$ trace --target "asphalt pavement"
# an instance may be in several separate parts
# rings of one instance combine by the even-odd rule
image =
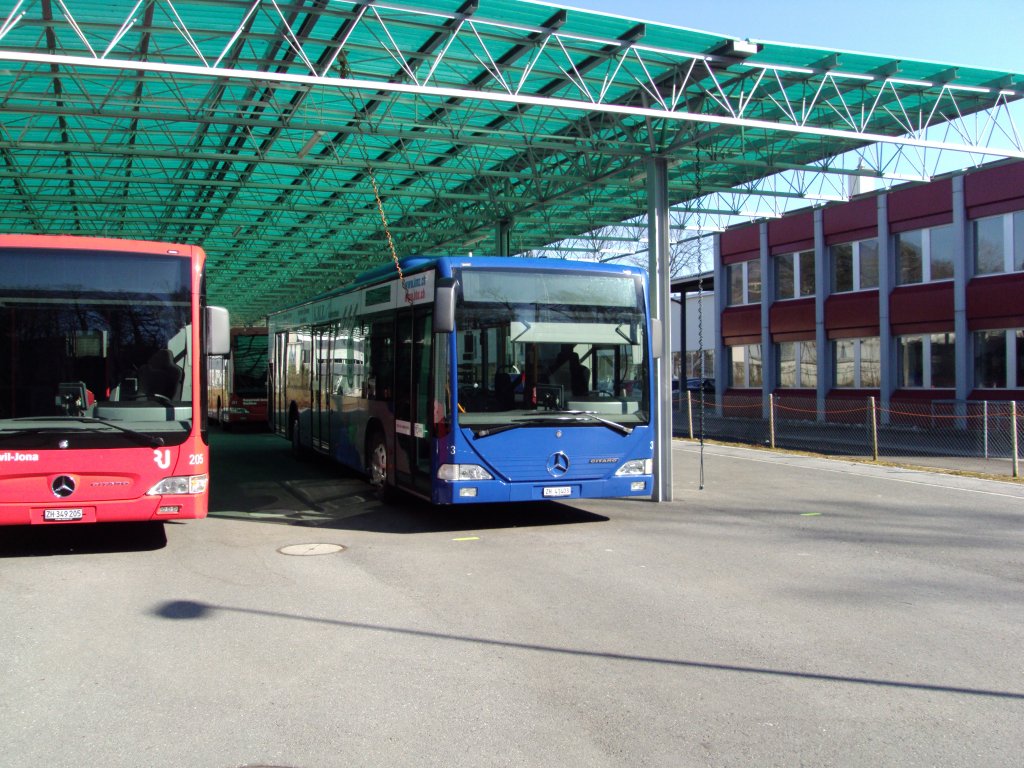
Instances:
[[[621,501],[436,508],[412,501],[385,505],[373,498],[361,478],[320,460],[294,460],[285,441],[268,433],[213,434],[211,517],[161,525],[0,530],[1,764],[5,768],[75,766],[234,767],[452,766],[1020,766],[1024,748],[1024,485],[715,445],[704,446],[702,489],[699,445],[675,442],[673,502]]]

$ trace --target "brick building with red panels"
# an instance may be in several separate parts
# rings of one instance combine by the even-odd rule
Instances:
[[[818,414],[841,412],[843,402],[874,397],[884,406],[896,401],[918,402],[925,406],[966,400],[1024,400],[1024,162],[998,163],[921,183],[856,197],[849,202],[799,211],[778,219],[731,228],[716,238],[715,281],[721,328],[715,351],[722,402],[771,394],[804,401]]]

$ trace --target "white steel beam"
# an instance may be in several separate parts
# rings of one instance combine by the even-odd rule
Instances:
[[[998,148],[916,138],[912,136],[894,136],[852,129],[846,130],[722,115],[714,115],[639,106],[598,103],[582,100],[444,87],[287,73],[138,61],[120,61],[87,57],[0,50],[0,60],[15,63],[31,62],[53,67],[142,71],[226,81],[243,81],[390,93],[429,97],[536,107],[574,112],[584,111],[674,122],[725,126],[762,131],[769,135],[782,134],[831,138],[855,143],[882,144],[952,152],[965,152],[991,157],[1024,159],[1024,148]]]

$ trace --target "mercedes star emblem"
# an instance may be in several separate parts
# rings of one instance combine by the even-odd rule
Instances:
[[[561,477],[567,473],[570,465],[570,461],[567,455],[563,452],[556,452],[550,456],[547,462],[547,471],[554,477]]]
[[[75,491],[76,485],[74,478],[66,475],[62,475],[55,478],[51,484],[51,488],[55,496],[62,498],[68,497]]]

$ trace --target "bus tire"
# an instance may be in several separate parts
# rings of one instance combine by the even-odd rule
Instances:
[[[366,470],[369,482],[380,500],[385,501],[391,495],[387,480],[387,475],[390,458],[384,434],[380,429],[376,429],[371,434],[367,442],[366,465]]]

